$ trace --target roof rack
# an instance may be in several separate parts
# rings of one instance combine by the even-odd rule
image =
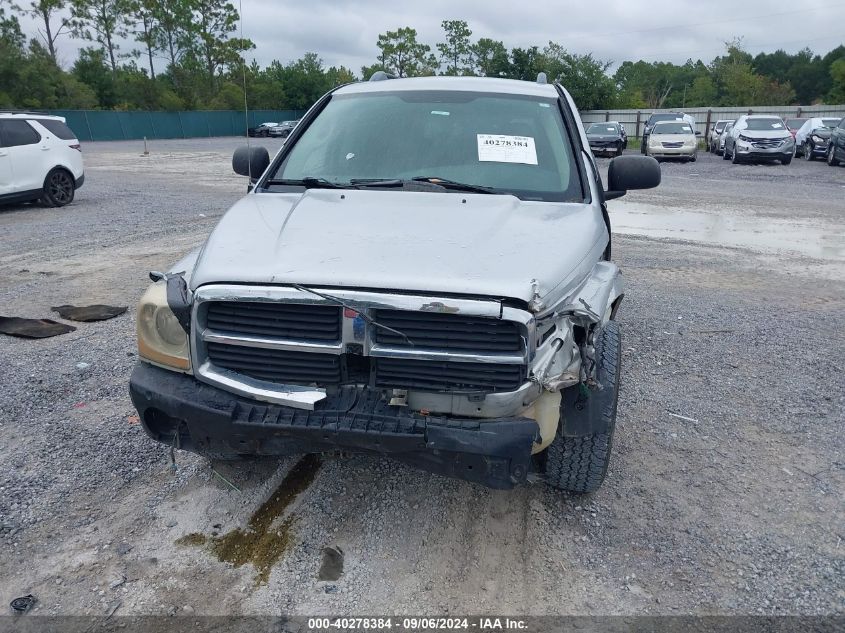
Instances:
[[[369,81],[373,82],[374,81],[382,81],[391,79],[395,79],[397,78],[394,74],[386,72],[382,70],[378,70],[370,77]]]
[[[26,114],[48,116],[56,116],[46,112],[42,111],[30,110],[6,109],[0,109],[0,114]]]

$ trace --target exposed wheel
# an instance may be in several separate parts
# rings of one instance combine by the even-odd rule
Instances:
[[[727,146],[727,144],[721,154],[723,159],[724,160],[728,160],[731,158],[728,152]]]
[[[697,155],[695,154],[693,154],[689,159],[690,162],[696,162],[697,159]]]
[[[564,391],[561,406],[561,416],[556,436],[546,451],[544,468],[547,483],[554,488],[580,494],[593,492],[601,486],[608,468],[616,419],[620,381],[621,337],[619,325],[614,321],[610,321],[600,331],[596,345],[597,379],[603,389],[590,391],[586,398],[580,395],[579,386],[572,387]],[[568,436],[563,434],[567,416],[576,416],[587,422],[593,433],[584,435]]]
[[[735,165],[740,163],[740,160],[736,151],[735,147],[730,157],[731,162]]]
[[[624,144],[620,143],[616,151],[616,155],[617,157],[623,155],[625,149]]]
[[[790,155],[781,159],[781,163],[784,165],[788,165],[792,162],[793,156]]]
[[[69,172],[62,168],[55,168],[50,171],[45,179],[42,195],[40,201],[46,205],[56,207],[61,207],[66,205],[73,201],[75,193],[75,181],[73,177]]]
[[[827,158],[827,164],[831,166],[839,166],[839,160],[835,156],[835,146],[831,143],[828,149]]]
[[[803,146],[802,153],[804,157],[807,161],[811,161],[815,159],[814,158],[812,150],[806,142]]]

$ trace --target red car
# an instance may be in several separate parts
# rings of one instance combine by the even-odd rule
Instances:
[[[791,134],[794,140],[797,132],[808,119],[806,118],[784,118],[784,121],[788,130]]]

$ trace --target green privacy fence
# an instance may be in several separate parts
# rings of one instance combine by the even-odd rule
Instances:
[[[243,111],[186,111],[174,112],[152,111],[51,110],[51,114],[65,117],[68,125],[76,134],[78,139],[88,141],[130,140],[143,138],[154,139],[235,136],[246,134],[246,118]],[[253,127],[263,122],[293,120],[300,118],[305,112],[300,110],[255,110],[248,113],[249,127]]]

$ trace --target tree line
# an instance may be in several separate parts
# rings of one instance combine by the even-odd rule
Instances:
[[[467,21],[444,19],[442,39],[433,46],[419,40],[417,31],[409,25],[377,35],[375,64],[362,67],[359,75],[344,66],[329,66],[313,51],[285,64],[275,60],[265,67],[244,63],[255,46],[251,40],[238,36],[239,15],[233,4],[225,0],[29,0],[28,4],[0,0],[0,44],[0,107],[151,110],[236,109],[305,109],[331,88],[383,70],[399,77],[434,75],[483,76],[535,80],[540,71],[565,85],[580,109],[640,108],[645,109],[729,105],[757,106],[845,102],[845,45],[819,56],[807,48],[792,55],[781,50],[753,56],[743,50],[741,38],[727,43],[725,52],[708,63],[691,59],[680,65],[667,62],[623,61],[611,75],[612,61],[567,50],[562,44],[551,41],[545,46],[507,47],[502,40],[475,38]],[[70,69],[61,68],[59,50],[68,38],[86,42]],[[19,23],[23,15],[38,24],[38,36],[27,40]]]

